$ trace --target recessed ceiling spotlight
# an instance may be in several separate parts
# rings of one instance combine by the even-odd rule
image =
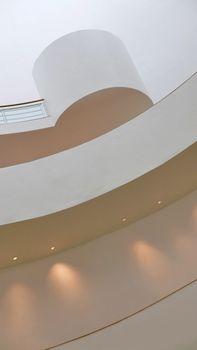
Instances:
[[[55,247],[53,245],[50,249],[53,251],[54,249],[55,251]]]
[[[122,219],[122,222],[126,222],[127,220],[126,216],[125,218],[124,216]]]
[[[13,256],[13,261],[15,261],[19,258],[16,256],[14,258]]]
[[[160,205],[161,203],[162,205],[162,201],[160,200],[156,203]]]

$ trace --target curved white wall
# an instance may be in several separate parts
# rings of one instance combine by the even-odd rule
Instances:
[[[93,198],[135,179],[162,164],[194,143],[197,138],[197,121],[196,117],[197,103],[196,95],[197,83],[197,75],[195,75],[167,98],[132,120],[118,128],[98,138],[66,151],[28,163],[0,169],[0,177],[1,191],[0,202],[1,210],[0,225],[44,215],[73,206]]]
[[[32,1],[20,0],[15,1],[1,0],[0,5],[0,31],[5,34],[0,37],[0,46],[1,50],[0,61],[1,72],[0,77],[2,89],[1,90],[0,105],[33,100],[39,97],[31,72],[36,59],[46,46],[60,37],[71,32],[84,29],[97,29],[109,31],[118,36],[126,45],[130,55],[145,84],[149,94],[153,100],[157,101],[173,90],[192,74],[197,71],[197,43],[196,39],[197,25],[196,17],[197,11],[195,0],[131,0],[93,0],[74,0],[67,2],[63,0],[36,0]]]
[[[136,89],[145,92],[145,88],[140,78],[124,45],[119,38],[108,32],[96,30],[86,30],[82,31],[78,31],[62,37],[51,44],[46,48],[38,58],[34,66],[33,73],[40,94],[45,100],[50,116],[54,118],[54,123],[66,109],[79,100],[84,97],[95,92],[109,88],[120,87],[124,87]]]
[[[53,349],[60,350],[131,350],[129,349],[142,350],[196,350],[197,346],[196,324],[197,322],[197,302],[196,298],[197,290],[197,282],[195,282],[148,309],[120,323],[94,334],[68,344],[56,347]]]
[[[45,259],[0,271],[0,348],[7,350],[42,350],[48,347],[88,333],[125,317],[154,302],[196,278],[197,272],[197,257],[196,253],[197,245],[197,192],[193,192],[185,198],[134,224],[63,253],[55,255]],[[101,337],[102,350],[110,350],[106,346]]]

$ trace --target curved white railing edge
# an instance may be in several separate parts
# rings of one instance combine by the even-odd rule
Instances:
[[[47,109],[45,101],[42,99],[39,100],[9,105],[0,106],[0,134],[5,134],[22,132],[29,131],[39,128],[39,129],[47,127],[47,124],[50,125],[50,120]]]
[[[0,124],[19,123],[17,122],[35,120],[43,118],[46,118],[48,115],[45,104],[43,100],[40,101],[32,102],[15,105],[5,106],[0,107]]]

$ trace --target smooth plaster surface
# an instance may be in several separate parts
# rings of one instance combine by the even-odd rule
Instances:
[[[25,122],[26,126],[32,131],[6,134],[0,136],[0,148],[5,151],[0,153],[0,167],[4,167],[26,162],[45,157],[74,147],[102,135],[132,119],[152,106],[151,100],[144,94],[136,90],[128,88],[111,88],[105,89],[89,95],[83,98],[72,105],[59,117],[55,125],[48,127],[49,118],[45,118],[46,126],[44,129],[35,130],[31,130],[32,123]],[[3,130],[7,131],[7,125]]]
[[[0,32],[4,34],[0,38],[0,45],[1,49],[0,62],[1,71],[0,76],[1,84],[0,105],[38,99],[39,95],[32,76],[32,70],[34,62],[45,47],[60,37],[74,31],[86,29],[97,29],[109,31],[118,36],[125,44],[133,61],[143,80],[150,96],[155,103],[173,90],[197,70],[197,43],[196,39],[197,25],[196,17],[197,13],[196,0],[131,0],[74,0],[70,1],[60,0],[36,0],[32,1],[20,0],[0,0]]]
[[[42,350],[48,347],[96,330],[131,314],[163,297],[195,279],[197,274],[197,257],[196,253],[197,243],[197,195],[196,191],[181,200],[140,221],[112,233],[63,253],[55,255],[45,259],[0,271],[0,348],[7,350]],[[189,309],[185,302],[186,311],[189,319]],[[196,321],[196,312],[192,317]],[[150,318],[150,326],[154,324]],[[196,322],[190,325],[196,327]],[[191,308],[197,307],[192,303]],[[176,314],[176,303],[174,313]],[[109,342],[113,340],[109,337]]]
[[[37,59],[33,68],[33,74],[38,90],[46,103],[49,115],[54,119],[54,124],[62,113],[74,103],[91,94],[105,89],[122,87],[131,88],[146,93],[146,89],[124,44],[118,37],[106,31],[94,30],[82,30],[64,36],[51,43],[41,54]]]
[[[42,159],[6,168],[0,169],[0,184],[1,194],[0,198],[1,212],[0,224],[4,224],[23,220],[45,215],[74,206],[108,192],[135,179],[162,164],[197,141],[197,121],[196,117],[197,101],[196,97],[197,81],[197,75],[195,75],[162,101],[132,120],[100,137],[76,147]]]
[[[130,318],[104,330],[74,342],[60,346],[55,347],[56,350],[113,350],[129,350],[133,349],[138,350],[175,350],[196,350],[197,346],[196,324],[197,320],[197,303],[196,299],[197,287],[197,282],[195,282],[148,309]]]
[[[18,256],[23,258],[14,263],[18,264],[48,256],[51,254],[50,247],[55,246],[55,252],[61,252],[121,228],[143,218],[180,199],[197,188],[197,143],[187,149],[152,171],[116,189],[94,199],[68,209],[45,216],[0,226],[0,268],[5,267],[12,266],[13,262],[9,256]]]

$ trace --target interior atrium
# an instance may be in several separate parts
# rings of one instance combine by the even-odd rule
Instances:
[[[197,350],[197,101],[197,0],[0,0],[0,240],[0,350]]]

